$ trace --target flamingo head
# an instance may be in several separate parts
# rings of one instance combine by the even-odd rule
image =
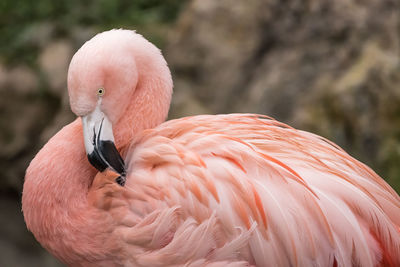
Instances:
[[[117,125],[125,124],[129,128],[128,124],[144,125],[145,115],[149,116],[148,120],[154,120],[154,117],[160,117],[157,113],[161,113],[162,118],[167,116],[170,98],[167,97],[168,107],[161,111],[156,109],[150,112],[145,108],[152,106],[142,100],[137,101],[138,97],[149,99],[156,97],[157,92],[151,88],[158,86],[157,77],[159,70],[156,64],[163,60],[165,66],[164,75],[166,81],[167,94],[161,92],[161,95],[172,95],[172,85],[169,71],[159,50],[140,35],[128,30],[112,30],[98,34],[82,46],[73,57],[70,64],[68,74],[68,87],[71,109],[78,116],[82,118],[84,142],[89,161],[99,171],[110,169],[120,174],[123,179],[119,179],[121,185],[124,185],[125,169],[125,164],[115,145],[113,129]],[[147,81],[154,81],[156,85],[152,86]],[[124,120],[125,117],[130,117],[131,121]],[[149,77],[154,72],[154,77]],[[139,64],[142,69],[138,69]],[[156,119],[159,124],[160,119]],[[119,140],[124,139],[119,136]]]

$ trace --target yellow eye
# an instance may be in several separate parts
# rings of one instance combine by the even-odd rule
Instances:
[[[99,96],[103,96],[105,92],[105,89],[103,88],[99,88],[97,92],[98,97]]]

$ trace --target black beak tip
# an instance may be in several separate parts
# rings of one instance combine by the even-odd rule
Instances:
[[[91,154],[87,154],[88,159],[91,165],[97,169],[98,171],[103,172],[108,166],[102,159],[99,154],[96,148]]]
[[[112,141],[105,141],[101,140],[97,143],[97,147],[95,147],[95,150],[98,149],[99,154],[101,158],[106,164],[107,166],[112,168],[117,172],[123,176],[125,175],[125,164],[117,149]]]
[[[126,181],[126,177],[123,175],[120,176],[115,179],[115,180],[120,186],[124,186]]]
[[[94,149],[91,153],[87,155],[88,159],[92,166],[94,166],[98,171],[102,172],[108,168],[109,168],[117,172],[120,176],[115,180],[119,185],[124,186],[125,184],[126,178],[125,165],[124,161],[120,155],[113,142],[109,141],[100,141],[94,148]]]

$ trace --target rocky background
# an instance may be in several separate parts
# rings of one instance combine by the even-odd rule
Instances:
[[[54,1],[50,0],[32,1],[3,0],[0,6],[0,163],[1,172],[0,187],[0,266],[62,266],[36,243],[25,227],[20,209],[20,197],[25,169],[35,154],[61,127],[75,119],[68,106],[66,75],[70,58],[77,49],[97,32],[108,29],[121,27],[135,29],[161,48],[172,70],[175,86],[170,118],[203,113],[255,112],[272,116],[293,126],[319,134],[336,142],[352,155],[371,166],[399,192],[400,184],[400,2],[396,0],[304,0],[195,0],[87,1]]]

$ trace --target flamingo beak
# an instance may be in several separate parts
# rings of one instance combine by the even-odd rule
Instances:
[[[86,116],[82,117],[84,141],[89,162],[98,170],[102,172],[109,168],[121,175],[116,180],[122,187],[125,183],[126,175],[124,161],[120,155],[115,145],[112,129],[112,124],[104,113],[100,109],[99,105],[97,105],[94,111]]]

